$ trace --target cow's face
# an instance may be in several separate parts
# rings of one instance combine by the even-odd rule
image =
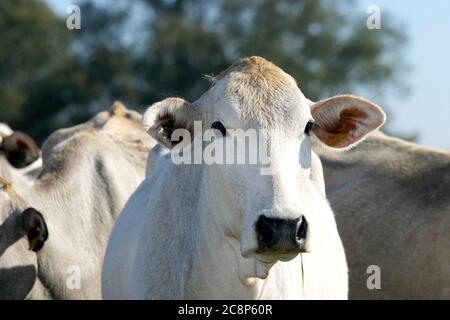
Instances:
[[[44,219],[40,213],[34,209],[30,208],[23,210],[26,206],[25,202],[19,197],[3,179],[0,179],[0,284],[0,299],[23,299],[27,297],[32,290],[37,278],[37,258],[36,253],[42,249],[48,237],[48,230]]]
[[[264,262],[286,261],[314,247],[314,233],[321,228],[321,213],[327,205],[323,189],[323,179],[319,160],[312,150],[318,146],[333,149],[344,149],[352,146],[371,131],[383,124],[385,116],[379,107],[366,100],[351,96],[338,96],[312,104],[302,94],[293,78],[271,63],[259,57],[251,57],[239,61],[218,76],[210,89],[192,104],[178,98],[170,98],[157,103],[148,109],[144,117],[144,123],[152,135],[167,147],[195,154],[195,147],[203,145],[203,176],[205,191],[213,203],[211,213],[215,215],[214,219],[222,227],[225,234],[240,241],[241,253],[244,257],[253,256]],[[204,159],[213,148],[217,152],[223,150],[225,162],[217,163]],[[231,150],[227,146],[238,144],[246,139],[252,140],[241,148],[234,148],[235,158],[226,159]],[[188,129],[194,139],[189,139],[177,132],[178,128]],[[202,131],[196,131],[195,121],[202,121]],[[271,159],[269,164],[261,153],[261,149]],[[214,135],[204,131],[214,127]],[[195,144],[199,139],[209,142],[201,144]],[[244,161],[239,162],[238,157],[243,154]],[[257,150],[256,160],[251,154]],[[178,143],[180,135],[184,138]]]

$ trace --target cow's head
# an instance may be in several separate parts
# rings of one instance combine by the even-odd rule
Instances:
[[[385,120],[385,114],[377,105],[364,99],[349,95],[337,96],[312,104],[305,98],[292,77],[269,61],[259,57],[248,57],[240,60],[215,78],[210,89],[193,103],[177,98],[170,98],[157,103],[150,107],[144,116],[144,123],[150,134],[167,147],[179,151],[178,145],[185,150],[192,149],[200,135],[195,130],[195,121],[201,121],[204,129],[215,128],[215,136],[207,139],[220,148],[237,138],[237,132],[232,129],[255,130],[258,134],[258,146],[266,146],[270,159],[270,173],[259,157],[257,162],[240,164],[203,164],[202,175],[204,189],[212,203],[210,209],[214,221],[220,225],[225,234],[240,241],[241,253],[244,257],[253,256],[264,262],[286,261],[314,247],[315,232],[326,232],[322,222],[329,218],[322,213],[328,205],[323,190],[323,179],[320,161],[312,150],[323,147],[333,150],[340,150],[350,148],[372,131],[381,126]],[[194,137],[186,142],[186,136],[179,142],[180,133],[173,136],[179,128],[187,129]],[[247,145],[244,152],[250,152],[251,147]]]
[[[28,208],[26,203],[12,188],[11,183],[0,177],[0,284],[0,299],[23,299],[27,297],[32,290],[37,278],[37,257],[36,253],[42,249],[48,237],[48,231],[47,226],[43,217],[38,211],[32,208]]]

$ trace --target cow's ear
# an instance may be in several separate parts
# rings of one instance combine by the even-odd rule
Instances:
[[[37,145],[33,139],[28,135],[24,133],[19,131],[15,131],[14,133],[2,139],[2,148],[7,158],[11,165],[17,168],[22,168],[27,166],[37,160],[40,156],[40,151]]]
[[[314,103],[310,106],[312,115],[315,121],[315,125],[311,129],[312,134],[322,143],[329,147],[339,149],[350,148],[363,139],[369,133],[383,125],[385,121],[385,114],[380,107],[373,103],[362,98],[350,95],[337,96]]]
[[[190,141],[183,141],[183,145],[192,141],[193,134],[194,120],[196,120],[198,114],[194,107],[188,102],[183,99],[177,98],[168,98],[150,106],[145,113],[143,117],[143,124],[148,133],[159,142],[169,148],[172,148],[186,138]]]
[[[45,242],[48,238],[48,231],[47,226],[43,217],[40,212],[33,208],[28,208],[22,212],[19,217],[19,224],[22,232],[26,235],[29,242],[29,249],[35,252],[39,251],[43,246]]]

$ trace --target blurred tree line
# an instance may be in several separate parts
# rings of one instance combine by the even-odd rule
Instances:
[[[368,30],[366,26],[366,11],[355,13],[355,1],[307,0],[300,1],[252,0],[150,0],[118,1],[112,6],[104,1],[73,1],[81,7],[81,30],[69,30],[66,26],[66,16],[57,16],[44,1],[32,0],[0,1],[0,121],[27,132],[41,142],[55,129],[75,124],[85,120],[98,111],[109,107],[113,100],[119,99],[132,108],[143,110],[145,106],[170,95],[177,95],[193,101],[208,85],[201,75],[219,72],[241,56],[261,55],[281,66],[296,78],[304,94],[312,100],[340,93],[347,93],[362,88],[382,93],[385,87],[401,84],[395,78],[402,68],[400,51],[405,41],[405,35],[383,18],[381,30]]]

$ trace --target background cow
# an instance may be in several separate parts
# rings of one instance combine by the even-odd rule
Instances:
[[[0,193],[5,205],[2,205],[1,228],[10,231],[2,235],[0,263],[0,297],[5,298],[36,298],[81,299],[100,298],[100,272],[107,238],[115,218],[125,202],[144,177],[145,161],[152,140],[140,124],[141,116],[135,112],[127,110],[121,103],[115,103],[110,112],[101,112],[89,122],[67,129],[58,130],[47,139],[43,146],[43,169],[39,176],[28,191],[18,195],[14,190],[14,185],[3,184],[3,189]]]
[[[349,264],[350,298],[365,299],[450,299],[450,154],[426,148],[379,133],[371,136],[355,149],[345,153],[321,154],[325,176],[327,193],[336,216],[339,231],[345,247]],[[366,281],[373,271],[367,272],[367,268],[372,265],[380,266],[381,275],[381,290],[369,290]]]
[[[322,171],[319,160],[311,150],[311,139],[316,147],[322,146],[331,149],[346,149],[384,122],[384,114],[379,107],[366,100],[351,96],[340,96],[317,102],[310,112],[307,100],[300,91],[294,79],[270,62],[260,57],[243,58],[216,77],[212,87],[192,104],[182,99],[170,98],[154,104],[144,115],[144,122],[149,131],[161,144],[150,153],[146,178],[127,203],[116,222],[109,240],[102,277],[103,296],[107,298],[146,299],[215,299],[219,298],[264,299],[334,298],[343,299],[347,297],[347,270],[345,257],[332,212],[324,195]],[[179,127],[191,131],[195,120],[200,120],[205,128],[215,128],[213,141],[209,144],[220,148],[221,142],[234,143],[236,133],[233,128],[264,130],[262,143],[270,146],[271,175],[261,175],[262,164],[173,164],[170,148],[191,152],[203,136],[194,132],[193,142],[185,136],[180,147],[172,140],[171,133]]]

